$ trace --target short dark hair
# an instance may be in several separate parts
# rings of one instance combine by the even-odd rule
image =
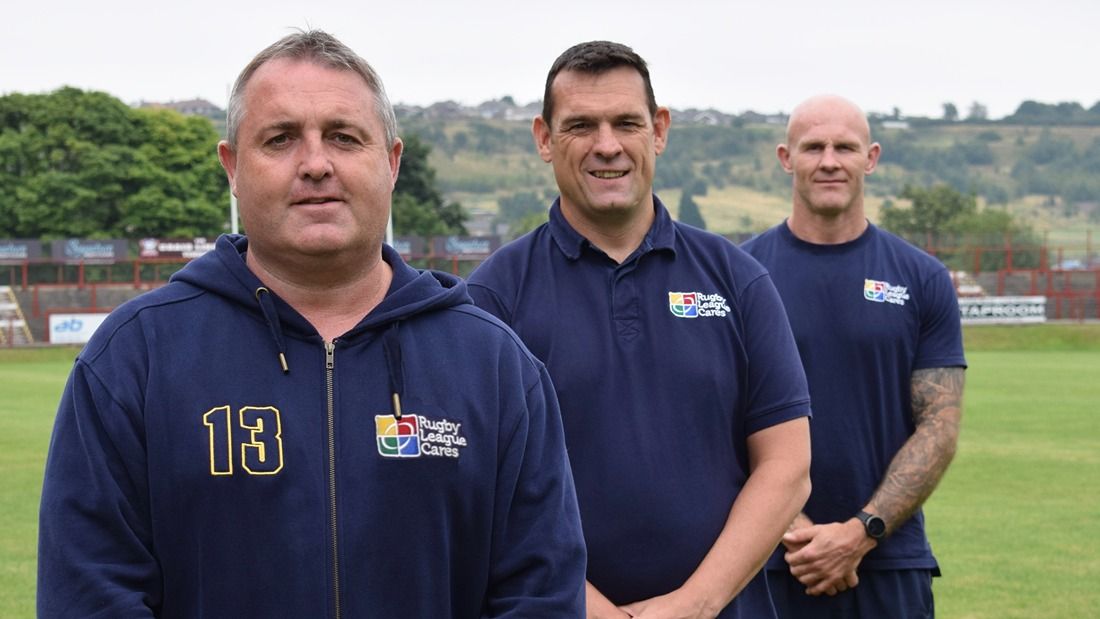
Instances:
[[[236,147],[238,130],[242,119],[246,112],[244,105],[244,91],[254,73],[268,61],[285,58],[308,61],[332,69],[353,71],[363,78],[375,99],[375,107],[384,127],[387,148],[391,148],[398,137],[396,117],[379,76],[366,61],[332,35],[320,30],[304,30],[288,35],[263,50],[253,58],[238,76],[230,95],[227,112],[227,140],[232,147]]]
[[[589,41],[572,46],[560,55],[553,64],[547,76],[543,100],[542,118],[549,126],[553,110],[552,85],[558,74],[564,71],[576,71],[591,74],[599,74],[621,67],[630,67],[637,71],[643,79],[647,100],[647,106],[652,118],[658,110],[646,62],[628,46],[610,41]]]

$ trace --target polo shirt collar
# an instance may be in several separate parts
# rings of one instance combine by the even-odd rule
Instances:
[[[552,237],[562,253],[571,260],[578,259],[585,247],[592,247],[591,243],[573,228],[561,214],[560,197],[555,200],[550,208],[548,226]],[[646,253],[650,251],[666,249],[674,252],[675,228],[669,212],[659,198],[653,194],[655,218],[641,245],[635,253]]]

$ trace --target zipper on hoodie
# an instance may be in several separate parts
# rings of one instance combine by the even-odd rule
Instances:
[[[335,618],[340,619],[341,615],[340,574],[338,554],[338,545],[336,487],[335,425],[334,420],[334,360],[335,342],[325,342],[326,391],[327,423],[329,490],[332,563]]]

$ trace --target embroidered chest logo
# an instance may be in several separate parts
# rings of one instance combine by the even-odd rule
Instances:
[[[864,298],[869,301],[880,303],[889,303],[899,305],[905,305],[905,302],[910,299],[906,286],[896,286],[884,281],[865,279],[864,288]]]
[[[670,292],[668,293],[670,313],[679,318],[716,317],[724,317],[732,313],[725,298],[718,294],[710,294],[699,292]]]
[[[459,458],[461,449],[467,447],[467,439],[461,433],[462,424],[445,419],[431,419],[421,415],[405,414],[399,420],[390,414],[376,415],[376,439],[379,454],[385,457],[398,458],[436,457]]]

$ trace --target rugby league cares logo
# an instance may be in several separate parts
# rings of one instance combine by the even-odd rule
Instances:
[[[725,298],[718,294],[710,294],[698,292],[675,292],[669,291],[668,296],[670,313],[679,318],[716,317],[726,317],[731,311]]]
[[[391,458],[417,458],[421,456],[459,458],[462,448],[467,447],[467,439],[461,433],[462,424],[445,419],[431,419],[421,415],[407,414],[398,419],[389,414],[376,415],[376,438],[379,455]]]

